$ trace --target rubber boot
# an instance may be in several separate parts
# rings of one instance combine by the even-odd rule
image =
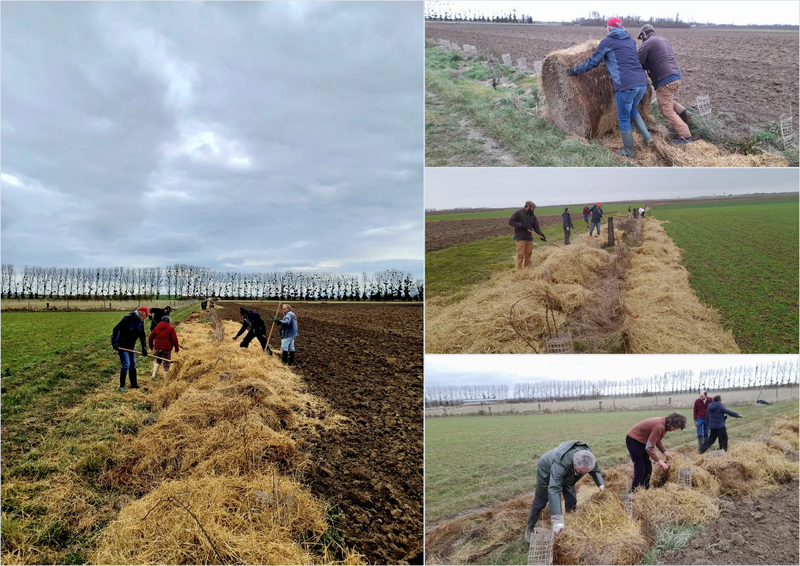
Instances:
[[[131,389],[135,389],[139,388],[137,381],[137,369],[132,367],[129,369],[130,387]]]
[[[525,537],[525,539],[526,543],[530,544],[531,541],[532,531],[530,528],[526,528]]]
[[[652,145],[653,141],[652,136],[649,132],[643,119],[640,114],[638,114],[632,118],[632,123],[636,128],[642,137],[646,146]]]
[[[127,370],[121,370],[120,373],[120,391],[124,393],[125,392],[127,391],[126,386],[125,388],[126,380]]]
[[[154,363],[151,375],[151,378],[155,379],[158,370],[159,364]]]
[[[697,437],[698,441],[699,448],[702,448],[702,446],[706,439],[704,437],[700,436]]]
[[[282,351],[282,361],[283,365],[288,365],[288,358],[289,352],[287,351]]]
[[[692,122],[692,114],[687,110],[689,109],[684,109],[679,115],[679,116],[686,124],[690,126]]]
[[[623,142],[623,150],[614,150],[620,155],[626,157],[634,158],[633,143],[633,138],[631,129],[626,131],[621,131],[621,135]]]
[[[289,358],[288,365],[292,366],[295,365],[295,351],[289,351]]]

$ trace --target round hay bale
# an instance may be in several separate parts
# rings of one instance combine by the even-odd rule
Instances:
[[[617,114],[612,81],[606,66],[602,64],[588,72],[580,75],[570,76],[566,75],[566,69],[578,65],[590,57],[600,42],[596,40],[592,40],[563,50],[555,51],[546,56],[542,63],[541,83],[550,120],[563,131],[587,138],[594,139],[618,128]],[[652,90],[648,79],[648,87],[643,99],[637,108],[646,122],[652,120],[650,109]]]

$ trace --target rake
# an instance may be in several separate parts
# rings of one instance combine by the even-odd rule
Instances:
[[[273,320],[269,335],[268,334],[266,350],[269,355],[272,356],[273,352],[269,344],[270,339],[275,325],[275,321]],[[278,315],[280,311],[281,305],[280,301],[279,300],[275,315],[273,318],[277,318]]]
[[[179,364],[179,361],[163,358],[150,354],[143,354],[137,351],[119,347],[116,349],[123,351],[131,352],[137,355],[144,355],[145,357],[149,357],[171,363]]]

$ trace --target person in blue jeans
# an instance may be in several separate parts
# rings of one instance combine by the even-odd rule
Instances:
[[[295,352],[294,339],[299,335],[298,328],[297,317],[288,304],[283,304],[282,309],[284,314],[282,320],[276,317],[272,317],[274,322],[281,324],[280,334],[281,338],[282,361],[284,365],[294,365],[295,359]]]
[[[141,352],[143,356],[148,356],[144,327],[144,322],[151,314],[147,307],[142,306],[135,311],[125,316],[113,329],[111,339],[113,349],[118,352],[121,364],[120,377],[120,391],[126,393],[126,377],[130,377],[130,388],[138,389],[136,359],[133,351],[138,339],[141,343],[142,348]]]
[[[599,44],[596,50],[586,61],[575,67],[567,68],[567,74],[571,76],[588,72],[604,61],[611,77],[614,89],[618,118],[624,148],[615,152],[626,157],[634,157],[632,129],[632,124],[636,127],[647,145],[652,144],[652,138],[637,108],[647,90],[647,78],[639,60],[635,41],[623,27],[623,22],[618,18],[613,17],[608,20],[607,27],[608,35]]]
[[[693,412],[693,417],[697,432],[698,444],[700,448],[708,439],[710,432],[707,417],[708,406],[712,403],[712,399],[707,396],[707,390],[701,390],[699,394],[699,398],[695,400]]]
[[[705,453],[714,443],[719,438],[719,445],[721,450],[727,451],[728,447],[728,437],[726,427],[726,422],[727,416],[731,416],[735,418],[742,418],[741,415],[728,409],[722,404],[720,394],[713,397],[713,401],[708,407],[708,423],[710,431],[710,436],[699,449],[700,454]]]
[[[600,223],[603,215],[602,204],[598,202],[597,204],[592,206],[590,210],[591,218],[590,236],[592,236],[594,230],[596,227],[598,236],[600,235]]]

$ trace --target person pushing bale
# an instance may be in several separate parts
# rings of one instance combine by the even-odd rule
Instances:
[[[532,201],[526,201],[524,208],[516,211],[509,219],[508,224],[514,228],[514,239],[516,244],[517,256],[517,269],[530,266],[533,246],[533,232],[537,233],[542,241],[546,241],[546,238],[539,226],[538,220],[534,213],[536,206]]]
[[[118,352],[121,363],[119,391],[126,393],[126,377],[130,377],[130,388],[135,389],[139,388],[137,380],[136,357],[133,351],[137,341],[140,340],[142,348],[141,354],[146,357],[148,354],[144,329],[144,320],[151,314],[147,307],[142,306],[135,311],[125,316],[112,330],[111,341],[113,349]]]
[[[282,320],[273,316],[273,322],[281,325],[280,333],[281,341],[282,363],[285,365],[294,365],[295,359],[295,351],[294,340],[299,335],[298,328],[297,318],[289,304],[283,304],[282,309],[284,314]]]
[[[588,72],[604,61],[613,83],[618,122],[623,142],[623,149],[615,152],[625,157],[634,157],[633,140],[631,125],[636,126],[646,145],[652,144],[652,138],[637,108],[646,93],[648,85],[646,76],[638,57],[635,41],[624,28],[622,20],[613,16],[607,22],[606,27],[608,34],[598,45],[593,54],[584,62],[574,67],[569,67],[566,71],[568,75],[572,76]]]
[[[541,456],[537,463],[536,487],[535,494],[529,513],[525,537],[526,542],[530,543],[532,533],[542,511],[548,503],[554,533],[557,534],[565,528],[561,505],[561,497],[563,493],[566,513],[575,510],[577,503],[575,485],[587,472],[591,475],[600,490],[604,491],[604,481],[595,457],[586,443],[570,439]]]
[[[148,337],[148,343],[151,349],[153,349],[155,358],[151,377],[155,378],[159,366],[162,366],[165,377],[170,367],[171,354],[173,349],[178,353],[180,348],[176,331],[172,325],[170,316],[165,315]],[[162,358],[166,361],[163,361],[157,358]]]
[[[232,339],[236,340],[246,331],[248,332],[240,344],[241,348],[248,348],[253,338],[257,338],[262,346],[262,350],[265,350],[267,346],[266,331],[266,326],[264,321],[259,313],[255,311],[240,307],[240,313],[243,319],[242,325],[239,331]]]
[[[699,449],[700,454],[705,453],[714,443],[719,438],[719,445],[721,450],[727,451],[728,447],[728,437],[726,427],[726,420],[728,415],[737,418],[743,418],[739,414],[724,407],[721,396],[715,395],[712,403],[708,405],[708,424],[710,431],[710,435]]]
[[[685,429],[687,418],[680,413],[672,413],[666,417],[653,417],[640,422],[627,433],[626,442],[628,451],[634,466],[634,473],[632,486],[633,490],[642,485],[649,490],[652,471],[651,460],[659,464],[665,471],[669,469],[669,465],[659,457],[655,450],[656,447],[664,456],[665,460],[671,460],[672,456],[663,445],[662,440],[668,432]]]

